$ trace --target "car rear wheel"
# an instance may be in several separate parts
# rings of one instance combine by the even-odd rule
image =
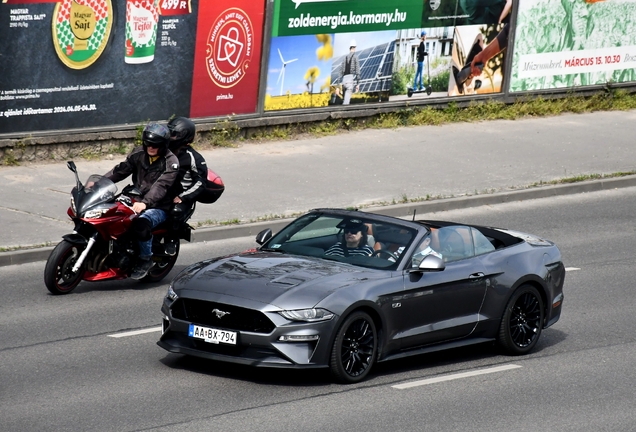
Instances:
[[[354,383],[362,381],[368,374],[376,359],[378,339],[376,329],[373,321],[367,313],[359,311],[348,316],[338,330],[332,349],[330,364],[331,373],[338,381],[346,383]]]
[[[499,343],[507,353],[514,355],[522,355],[531,351],[537,343],[541,334],[544,318],[544,306],[540,295],[535,287],[528,285],[522,285],[513,295],[509,301],[504,313],[500,327],[498,339]]]

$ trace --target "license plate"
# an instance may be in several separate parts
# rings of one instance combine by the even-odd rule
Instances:
[[[224,330],[199,326],[190,323],[188,336],[204,340],[206,342],[216,344],[222,343],[236,345],[237,341],[237,333],[235,332]]]

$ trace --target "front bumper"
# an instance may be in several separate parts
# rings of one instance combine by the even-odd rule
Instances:
[[[296,322],[287,320],[275,312],[262,312],[274,325],[265,332],[247,331],[243,329],[230,328],[187,319],[177,312],[179,318],[175,317],[171,307],[175,304],[166,299],[161,309],[163,313],[162,334],[157,344],[169,352],[194,356],[219,361],[262,367],[285,368],[323,368],[328,366],[331,352],[332,339],[337,321],[336,315],[331,320],[314,323]],[[188,333],[190,324],[200,325],[227,330],[236,331],[238,335],[236,345],[208,343],[203,340],[189,337]],[[317,340],[299,341],[281,341],[281,336],[302,336],[317,337]]]

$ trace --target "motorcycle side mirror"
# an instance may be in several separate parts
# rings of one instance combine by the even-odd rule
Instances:
[[[67,166],[75,175],[76,183],[76,187],[78,191],[82,189],[84,187],[83,186],[79,178],[79,177],[75,163],[73,161],[69,161],[67,162]]]
[[[256,237],[256,242],[260,245],[262,245],[268,241],[272,236],[272,230],[268,228],[258,233]]]

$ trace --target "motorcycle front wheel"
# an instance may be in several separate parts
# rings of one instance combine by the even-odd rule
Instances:
[[[173,240],[176,246],[176,252],[172,257],[155,250],[153,246],[153,256],[154,264],[148,273],[141,281],[146,282],[158,282],[167,276],[174,266],[178,258],[180,247],[180,241],[178,238]],[[157,239],[157,245],[158,249],[163,249],[163,245],[165,241],[165,237],[161,239]]]
[[[47,261],[44,272],[44,281],[47,288],[53,295],[68,294],[81,282],[85,269],[81,268],[75,273],[71,271],[84,248],[64,240],[53,249]]]

